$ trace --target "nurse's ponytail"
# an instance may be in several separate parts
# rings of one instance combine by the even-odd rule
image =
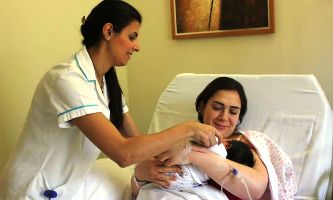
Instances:
[[[107,87],[107,92],[109,100],[109,102],[108,106],[110,110],[110,120],[114,125],[117,129],[118,129],[122,128],[123,116],[122,94],[122,91],[120,86],[119,83],[115,69],[115,67],[112,67],[105,75],[105,79]]]

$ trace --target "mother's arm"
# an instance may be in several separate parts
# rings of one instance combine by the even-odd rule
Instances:
[[[208,150],[201,150],[199,151],[192,151],[189,157],[190,162],[195,165],[202,170],[211,178],[216,182],[221,185],[223,185],[223,188],[242,199],[248,199],[248,197],[245,186],[243,184],[240,179],[231,174],[231,168],[235,168],[244,179],[247,186],[251,195],[252,199],[259,199],[264,193],[268,184],[268,174],[266,169],[263,163],[254,150],[253,153],[255,160],[255,164],[253,168],[248,167],[246,166],[221,157],[218,155]]]

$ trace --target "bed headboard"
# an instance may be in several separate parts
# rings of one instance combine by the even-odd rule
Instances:
[[[298,187],[298,191],[296,199],[312,198],[317,199],[331,199],[332,181],[332,132],[333,116],[331,108],[322,89],[314,75],[250,75],[228,74],[191,74],[187,73],[177,75],[162,93],[159,99],[149,128],[149,132],[156,132],[164,129],[184,121],[197,119],[197,115],[194,106],[196,97],[210,81],[220,76],[226,76],[231,77],[239,81],[244,87],[248,100],[248,111],[240,128],[242,129],[259,131],[264,133],[271,137],[292,159],[295,170]]]

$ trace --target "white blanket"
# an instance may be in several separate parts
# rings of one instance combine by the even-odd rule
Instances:
[[[209,185],[204,185],[192,188],[187,188],[181,191],[175,190],[166,189],[152,183],[146,185],[141,188],[137,198],[137,200],[228,200],[228,199],[224,193],[223,193],[219,190]]]

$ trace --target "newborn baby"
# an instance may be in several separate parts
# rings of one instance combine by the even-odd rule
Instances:
[[[241,141],[237,140],[231,140],[233,141],[228,141],[224,144],[216,145],[210,148],[211,151],[221,156],[222,157],[250,167],[254,167],[254,158],[251,150],[249,146],[245,143]],[[196,187],[201,185],[206,184],[209,179],[206,173],[204,173],[194,165],[190,164],[188,165],[181,165],[182,173],[178,174],[178,173],[174,174],[177,176],[177,180],[173,182],[169,189],[173,190],[177,190],[179,191],[185,188],[189,188]]]
[[[172,182],[171,187],[170,185],[169,189],[174,190],[179,190],[179,191],[185,188],[190,188],[198,186],[205,184],[209,178],[209,177],[194,165],[190,164],[186,165],[181,165],[182,171],[180,174],[176,173],[175,174],[177,178],[176,181]],[[224,158],[226,158],[227,154],[226,147],[222,144],[218,145],[216,145],[210,148],[210,150]]]

